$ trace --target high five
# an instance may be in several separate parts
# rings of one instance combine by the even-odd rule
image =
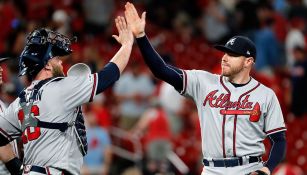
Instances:
[[[128,2],[125,6],[125,15],[128,25],[136,39],[144,60],[154,75],[158,78],[170,84],[183,95],[193,99],[196,104],[200,121],[202,141],[203,162],[204,166],[202,175],[213,174],[225,174],[229,175],[246,174],[270,174],[277,165],[283,158],[285,154],[285,124],[279,103],[274,92],[250,76],[250,72],[256,60],[256,49],[254,43],[244,36],[234,36],[224,45],[216,46],[216,49],[223,51],[225,53],[221,61],[222,72],[221,75],[212,74],[206,71],[198,70],[183,70],[166,64],[152,47],[145,33],[145,25],[146,13],[144,12],[139,16],[133,4]],[[270,151],[271,153],[269,161],[263,162],[261,156],[265,153],[265,148],[262,142],[268,136],[273,144]]]

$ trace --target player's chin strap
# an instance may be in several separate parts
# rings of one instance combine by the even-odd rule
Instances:
[[[63,79],[63,77],[59,77],[55,78],[50,78],[45,80],[41,80],[39,83],[34,86],[32,90],[27,92],[24,90],[21,92],[19,96],[20,100],[20,105],[23,111],[24,115],[24,120],[21,121],[21,128],[23,133],[28,127],[37,127],[49,129],[57,129],[61,131],[61,132],[65,132],[69,127],[73,127],[75,133],[77,137],[77,139],[78,145],[83,156],[86,155],[87,151],[86,131],[85,129],[83,115],[81,109],[81,107],[78,107],[77,116],[76,120],[71,122],[56,123],[40,121],[38,118],[34,117],[32,110],[33,105],[35,101],[39,100],[40,97],[39,90],[43,85],[49,82],[56,81]]]

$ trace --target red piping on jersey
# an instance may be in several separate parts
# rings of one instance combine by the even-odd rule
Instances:
[[[237,115],[235,115],[234,121],[233,136],[233,156],[236,157],[236,146],[235,148],[236,142],[236,131],[237,119]]]
[[[222,145],[223,153],[223,157],[226,158],[225,147],[225,127],[226,119],[226,115],[223,115],[222,131]]]
[[[223,157],[226,158],[225,145],[225,127],[226,119],[226,115],[223,115],[223,119],[222,130],[222,145],[223,153]],[[227,88],[223,82],[222,78],[224,77],[222,76],[220,76],[220,81],[225,90],[228,92],[229,96],[229,101],[231,97],[231,93],[229,89]],[[227,110],[227,107],[224,109]],[[226,106],[228,106],[227,104]]]
[[[0,129],[0,133],[7,138],[8,138],[9,141],[13,140],[12,139],[10,135],[1,128]]]
[[[95,73],[94,75],[93,73],[94,81],[93,86],[90,99],[90,102],[93,100],[94,94],[96,90],[97,77],[97,73]]]
[[[46,167],[47,175],[51,175],[49,168],[50,167]]]
[[[235,158],[236,156],[236,145],[235,147],[236,139],[236,129],[237,119],[237,115],[235,115],[234,122],[233,137],[233,154]],[[238,100],[239,104],[242,98],[243,97],[253,91],[260,86],[260,85],[259,81],[258,83],[255,87],[244,93],[240,95],[240,96]],[[238,111],[239,107],[239,105],[237,108]]]
[[[264,133],[268,134],[267,135],[277,131],[286,129],[286,127],[282,127],[278,128],[275,129],[271,130],[270,130]]]
[[[187,76],[185,71],[183,70],[182,69],[184,76],[184,80],[183,84],[184,82],[183,86],[183,90],[181,94],[185,94],[187,86]]]

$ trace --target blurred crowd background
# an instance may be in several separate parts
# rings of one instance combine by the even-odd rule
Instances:
[[[165,61],[182,69],[201,69],[220,74],[220,59],[223,54],[211,48],[215,44],[224,44],[231,36],[239,34],[247,36],[255,42],[257,49],[257,60],[252,75],[262,83],[274,90],[278,97],[282,108],[287,127],[287,153],[285,159],[273,174],[280,175],[298,175],[307,174],[307,45],[307,0],[134,0],[133,2],[140,11],[147,11],[147,19],[146,32],[153,44]],[[85,158],[83,174],[122,174],[133,175],[146,174],[181,174],[198,175],[202,170],[202,157],[199,124],[196,108],[192,101],[183,98],[169,85],[154,78],[144,63],[138,48],[134,46],[129,64],[119,81],[101,95],[96,96],[93,102],[83,107],[87,128],[89,147],[89,153]],[[75,63],[83,62],[89,65],[93,73],[101,70],[117,51],[120,46],[111,36],[117,33],[114,23],[115,16],[123,15],[125,1],[121,0],[0,0],[0,56],[13,58],[2,64],[4,82],[1,87],[1,98],[6,104],[10,104],[24,87],[29,83],[26,79],[18,77],[18,56],[22,52],[27,34],[37,28],[42,27],[53,29],[71,37],[77,36],[78,40],[72,47],[74,51],[72,55],[65,58],[63,64],[65,72]],[[266,148],[271,147],[266,140]],[[270,155],[267,151],[264,160]]]

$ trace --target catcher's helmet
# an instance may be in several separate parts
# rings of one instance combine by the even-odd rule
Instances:
[[[27,38],[26,45],[19,58],[19,76],[22,76],[26,74],[32,77],[36,75],[47,64],[48,60],[56,56],[63,56],[68,55],[72,53],[71,44],[72,40],[65,36],[57,32],[48,29],[42,28],[34,31],[29,34]]]

